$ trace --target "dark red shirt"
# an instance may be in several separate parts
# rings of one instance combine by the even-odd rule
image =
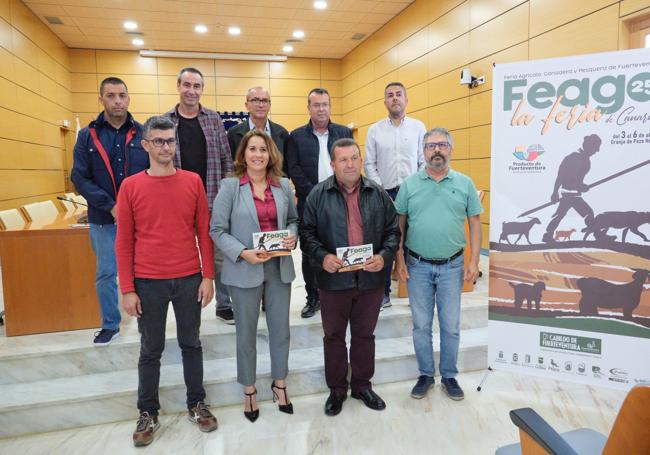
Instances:
[[[279,184],[275,183],[267,176],[267,186],[264,193],[264,200],[260,199],[255,193],[252,181],[250,179],[246,172],[240,179],[240,185],[250,184],[254,202],[261,230],[261,232],[265,232],[278,230],[277,217],[277,210],[272,191],[271,186],[279,187]]]
[[[360,185],[360,181],[351,189],[347,188],[338,181],[338,184],[345,198],[347,209],[347,224],[348,246],[355,246],[364,244],[363,223],[359,207]]]

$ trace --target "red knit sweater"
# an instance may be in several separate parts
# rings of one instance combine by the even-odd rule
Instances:
[[[117,206],[117,228],[116,251],[120,288],[123,293],[134,292],[134,277],[141,278],[164,279],[179,278],[202,272],[204,278],[214,278],[213,244],[209,234],[209,213],[205,191],[199,175],[192,172],[177,169],[175,174],[162,177],[151,177],[145,171],[125,179],[120,189]]]

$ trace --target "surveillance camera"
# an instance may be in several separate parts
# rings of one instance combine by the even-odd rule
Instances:
[[[469,68],[465,68],[461,70],[460,84],[463,85],[470,85],[472,82],[472,78],[471,71]]]

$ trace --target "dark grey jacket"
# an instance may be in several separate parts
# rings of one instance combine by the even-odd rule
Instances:
[[[311,122],[298,128],[291,132],[286,156],[288,168],[288,175],[294,184],[298,201],[298,212],[301,216],[305,200],[313,187],[318,183],[318,174],[319,144],[318,139],[314,134],[312,123]],[[351,130],[345,126],[333,123],[328,124],[328,151],[337,139],[344,138],[353,138]]]
[[[328,273],[322,267],[323,260],[328,253],[336,254],[336,248],[348,246],[347,227],[347,208],[344,196],[335,180],[335,175],[315,186],[307,198],[301,223],[299,228],[301,249],[315,269],[318,288],[329,290],[339,290],[354,289],[367,290],[384,286],[385,271],[373,272],[360,271],[354,272]],[[392,201],[386,192],[374,182],[361,176],[361,182],[359,206],[363,224],[364,244],[373,244],[373,253],[383,256],[385,266],[392,262],[400,241],[400,232],[397,214]]]
[[[271,136],[275,144],[283,158],[283,173],[287,174],[286,152],[289,139],[289,132],[282,126],[269,120],[269,125],[271,132]],[[250,131],[250,126],[247,118],[246,120],[237,125],[230,128],[227,133],[229,143],[233,161],[234,161],[237,149],[244,135]]]

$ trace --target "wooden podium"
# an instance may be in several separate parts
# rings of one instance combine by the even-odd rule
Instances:
[[[72,228],[80,212],[60,214],[44,222],[31,222],[22,228],[0,231],[0,256],[4,295],[6,335],[11,336],[82,329],[98,327],[102,324],[95,289],[95,256],[91,248],[88,227]]]
[[[469,261],[471,254],[469,234],[469,229],[467,220],[466,219],[464,226],[466,240],[467,246],[465,250],[464,263],[465,268]],[[408,290],[406,282],[398,279],[398,297],[403,298],[408,296]],[[472,292],[474,288],[474,283],[464,281],[463,292]],[[480,202],[483,203],[486,194],[485,191],[477,191]]]

